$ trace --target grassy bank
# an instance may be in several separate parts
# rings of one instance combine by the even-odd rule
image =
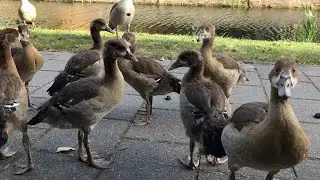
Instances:
[[[237,39],[221,37],[216,37],[215,42],[215,48],[214,53],[217,53],[227,55],[241,61],[259,61],[270,62],[282,58],[292,58],[303,64],[320,64],[320,60],[319,56],[320,52],[320,45],[315,43],[301,43],[285,41],[262,41],[241,39]],[[137,33],[138,47],[137,54],[156,58],[175,59],[181,51],[189,49],[199,50],[200,44],[195,41],[195,37],[191,36],[173,35],[154,35],[142,33]],[[87,31],[48,30],[44,29],[36,29],[31,32],[31,40],[37,48],[43,51],[66,51],[75,52],[89,48],[91,45],[91,37]],[[115,38],[115,35],[106,32],[102,32],[102,36],[106,40],[111,38]]]

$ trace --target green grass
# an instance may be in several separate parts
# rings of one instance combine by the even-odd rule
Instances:
[[[239,39],[220,37],[216,37],[214,53],[227,55],[241,61],[257,61],[272,62],[282,58],[292,58],[303,64],[320,64],[320,60],[319,56],[320,52],[320,45],[315,43],[308,43],[288,41],[261,41],[255,40]],[[176,59],[179,53],[185,50],[190,49],[199,50],[200,44],[195,41],[195,37],[191,36],[173,35],[164,35],[140,33],[136,33],[136,37],[138,42],[137,54],[154,58]],[[38,49],[44,51],[62,51],[77,52],[89,48],[91,45],[91,39],[89,32],[76,30],[77,31],[59,30],[36,29],[31,32],[31,40]],[[102,35],[105,40],[115,38],[115,35],[106,32],[102,32]]]

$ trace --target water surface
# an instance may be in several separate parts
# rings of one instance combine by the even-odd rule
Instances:
[[[303,10],[273,9],[254,9],[250,10],[226,8],[202,7],[157,6],[147,5],[136,5],[136,14],[134,18],[131,30],[137,32],[142,32],[168,34],[187,34],[191,35],[195,33],[196,28],[204,21],[211,21],[216,27],[217,35],[232,36],[230,37],[272,40],[285,39],[292,37],[294,25],[303,22],[305,17]],[[70,30],[79,29],[88,29],[91,20],[98,17],[107,18],[113,4],[99,3],[72,3],[50,2],[31,2],[36,6],[38,15],[36,21],[36,25],[44,28],[55,29],[66,29]],[[10,22],[18,18],[17,10],[19,5],[19,1],[5,1],[0,1],[0,19]],[[318,19],[317,24],[320,29],[320,22]]]

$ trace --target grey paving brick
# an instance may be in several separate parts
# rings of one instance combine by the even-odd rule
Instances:
[[[58,72],[48,71],[40,71],[36,73],[33,79],[30,83],[31,86],[39,86],[41,87],[46,84],[54,80],[54,79],[58,74]]]
[[[62,71],[65,67],[65,65],[66,61],[65,63],[61,63],[61,61],[49,60],[45,61],[45,62],[42,68],[41,69],[41,70],[50,71]]]
[[[233,89],[232,94],[230,99],[231,103],[240,103],[242,104],[255,101],[262,101],[262,102],[266,101],[266,97],[262,87],[254,86],[241,86],[243,87]]]
[[[305,66],[301,67],[301,69],[306,75],[311,76],[320,76],[320,67],[318,66]]]
[[[136,113],[142,104],[144,100],[139,96],[133,95],[125,95],[124,99],[122,100],[116,108],[105,117],[106,118],[123,120],[132,121],[134,118]]]
[[[129,130],[125,137],[130,138],[146,139],[149,141],[168,141],[173,142],[188,143],[188,142],[182,122],[180,119],[180,112],[178,111],[174,111],[162,110],[154,109],[153,111],[152,118],[152,122],[149,124],[145,126],[132,126]],[[145,119],[145,116],[140,117]]]
[[[320,90],[320,75],[319,77],[313,76],[309,76],[309,77],[314,84],[315,84],[318,89]],[[319,92],[320,94],[320,92],[319,90]],[[320,72],[320,69],[319,70]]]

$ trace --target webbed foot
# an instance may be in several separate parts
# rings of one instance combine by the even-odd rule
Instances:
[[[110,168],[109,166],[111,163],[111,161],[108,161],[103,158],[102,159],[94,160],[90,162],[88,162],[89,166],[91,166],[98,169],[105,169]]]
[[[190,169],[195,169],[198,165],[199,167],[199,161],[195,162],[191,161],[191,160],[190,156],[187,156],[183,158],[179,158],[179,161],[185,168]]]
[[[14,174],[16,175],[20,175],[26,173],[28,171],[33,169],[34,167],[34,165],[32,164],[24,165],[20,165],[18,164],[14,166]]]

